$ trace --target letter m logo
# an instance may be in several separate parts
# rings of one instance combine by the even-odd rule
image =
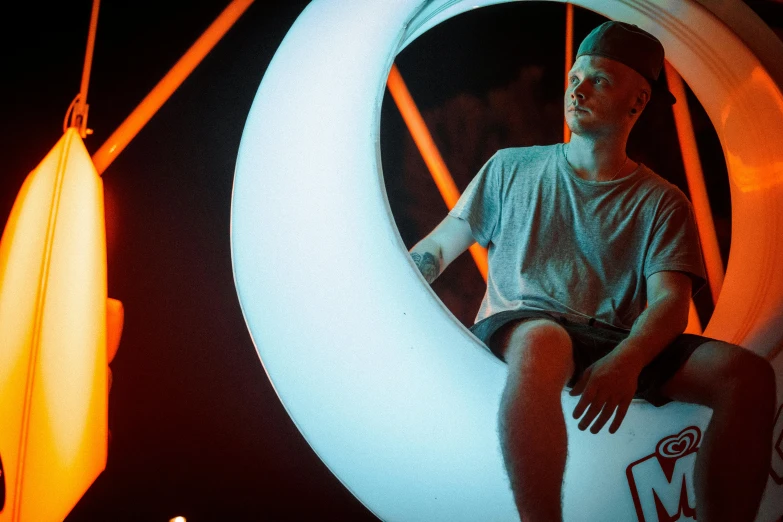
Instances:
[[[701,436],[700,428],[691,426],[676,434],[663,438],[656,446],[655,452],[632,463],[625,469],[639,522],[683,522],[696,520],[695,492],[692,475]]]

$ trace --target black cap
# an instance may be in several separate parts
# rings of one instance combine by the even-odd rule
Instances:
[[[664,48],[660,41],[654,36],[635,25],[616,21],[608,21],[596,27],[582,42],[577,52],[576,58],[583,55],[596,55],[615,60],[633,69],[644,77],[651,85],[653,92],[652,98],[660,97],[669,104],[674,104],[677,100],[669,91],[666,84],[661,75],[664,64]]]

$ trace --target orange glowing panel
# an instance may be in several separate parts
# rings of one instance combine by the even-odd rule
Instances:
[[[122,331],[124,324],[124,308],[122,304],[119,300],[108,298],[107,303],[107,362],[111,363],[118,349]]]
[[[42,522],[63,520],[105,466],[107,451],[107,356],[106,327],[107,307],[106,260],[102,182],[76,129],[71,127],[23,183],[0,242],[0,417],[0,453],[4,474],[5,501],[0,514],[0,522]]]
[[[717,301],[724,280],[724,271],[711,209],[702,169],[683,82],[679,74],[669,63],[665,62],[666,76],[669,88],[679,102],[672,106],[687,181],[702,249],[708,281],[711,291],[713,303]]]
[[[397,66],[393,63],[387,82],[389,90],[432,176],[441,195],[449,210],[453,208],[459,199],[460,193],[415,103],[406,86]],[[475,242],[470,248],[470,253],[484,280],[487,281],[488,263],[488,251]]]
[[[691,299],[689,307],[688,323],[684,332],[685,333],[700,335],[703,333],[701,322],[699,318],[697,310],[694,303],[692,299]]]
[[[566,10],[565,55],[565,89],[568,90],[568,74],[573,64],[573,29],[574,7],[572,3],[566,3]],[[570,129],[564,119],[563,125],[564,129],[564,143],[568,143],[570,141],[571,133]]]

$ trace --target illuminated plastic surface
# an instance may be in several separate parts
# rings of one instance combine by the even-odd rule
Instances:
[[[496,413],[506,371],[445,308],[417,272],[396,229],[383,188],[379,147],[380,109],[385,83],[396,54],[424,31],[457,14],[498,1],[459,1],[379,0],[356,2],[313,1],[292,27],[267,70],[246,123],[236,169],[232,211],[232,249],[235,279],[245,317],[266,371],[289,414],[316,453],[355,496],[384,521],[517,520],[497,441]],[[780,378],[783,364],[783,241],[783,98],[777,85],[783,84],[783,49],[772,33],[740,2],[709,3],[719,16],[694,1],[584,1],[573,3],[644,28],[662,39],[669,59],[699,97],[720,136],[728,166],[733,209],[733,241],[724,285],[706,335],[734,342],[770,358]],[[710,409],[676,402],[659,409],[635,400],[617,434],[581,432],[567,415],[570,445],[564,497],[565,520],[655,520],[653,497],[658,494],[670,516],[677,513],[683,476],[693,505],[691,470],[699,437],[710,419]],[[758,521],[767,522],[783,513],[783,451],[777,447]],[[569,413],[577,400],[564,393],[562,403]],[[783,431],[780,417],[775,437]]]
[[[99,473],[105,468],[107,446],[106,339],[107,304],[103,185],[76,130],[71,127],[25,181],[12,210],[0,244],[0,417],[0,453],[5,473],[6,498],[0,521],[44,522],[63,520]]]

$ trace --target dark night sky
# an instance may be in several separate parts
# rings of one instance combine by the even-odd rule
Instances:
[[[122,520],[165,521],[178,514],[193,522],[219,520],[376,520],[321,463],[290,421],[267,379],[244,324],[233,284],[229,243],[229,213],[234,164],[245,118],[265,69],[282,38],[307,1],[257,1],[104,174],[107,217],[109,295],[125,303],[126,323],[118,355],[112,364],[114,383],[110,397],[111,443],[107,468],[68,518],[68,522]],[[488,93],[507,88],[524,68],[540,67],[530,102],[545,107],[562,99],[563,5],[531,2],[481,9],[434,28],[398,57],[398,64],[449,163],[455,149],[444,114],[470,100],[488,104]],[[46,4],[20,2],[6,20],[24,37],[2,34],[2,50],[4,117],[0,119],[0,218],[5,221],[24,178],[59,139],[64,113],[79,87],[91,5],[90,0]],[[102,2],[88,101],[90,105],[88,150],[93,153],[221,11],[229,1],[227,0]],[[446,209],[426,203],[431,212],[417,213],[409,193],[412,182],[430,203],[438,198],[425,174],[410,182],[423,169],[392,102],[385,100],[382,116],[382,153],[389,196],[403,239],[410,244],[440,220]],[[519,145],[555,139],[563,124],[561,115],[528,124],[538,132],[484,131],[477,134],[484,145],[471,161],[453,168],[460,189],[487,158],[486,147]],[[704,115],[693,108],[704,163],[713,178],[710,194],[717,217],[728,223],[728,203],[720,149]],[[640,158],[656,157],[674,183],[683,183],[675,141],[638,148]],[[782,5],[756,1],[751,5],[771,24],[783,28]],[[593,13],[577,10],[577,42],[602,19]],[[670,115],[653,118],[648,125],[670,125]],[[444,277],[437,291],[447,293],[454,282]],[[658,155],[658,146],[676,153]]]

